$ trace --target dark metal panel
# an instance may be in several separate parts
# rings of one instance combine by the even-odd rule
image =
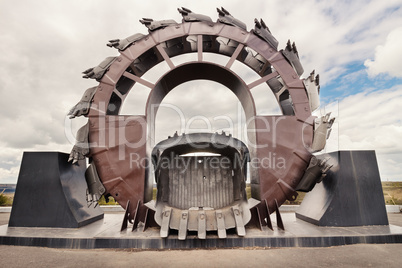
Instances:
[[[320,159],[331,157],[329,161],[333,166],[328,172],[326,176],[321,183],[317,184],[311,192],[307,193],[301,205],[296,214],[297,218],[322,226],[349,226],[372,225],[388,225],[388,221],[380,178],[375,153],[374,151],[339,151],[323,155],[317,156]]]
[[[77,228],[103,218],[103,212],[99,206],[87,206],[86,195],[86,191],[87,187],[85,179],[85,175],[86,165],[84,160],[79,160],[76,164],[72,165],[67,162],[69,155],[64,153],[54,152],[24,152],[9,222],[9,227],[48,227]]]

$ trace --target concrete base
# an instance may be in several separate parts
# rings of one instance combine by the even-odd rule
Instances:
[[[149,228],[144,232],[139,228],[132,233],[130,227],[123,232],[119,231],[124,214],[105,214],[104,219],[80,228],[33,228],[0,226],[0,245],[7,245],[31,246],[57,248],[79,248],[83,249],[106,248],[128,248],[151,249],[218,248],[249,247],[324,247],[353,244],[388,243],[402,243],[402,227],[392,225],[382,226],[342,227],[320,227],[296,218],[294,213],[283,213],[282,218],[287,231],[277,230],[275,215],[271,215],[271,219],[274,224],[274,232],[266,228],[262,231],[254,228],[248,228],[246,237],[240,238],[234,232],[225,239],[219,239],[215,233],[207,233],[207,239],[201,240],[196,237],[196,233],[189,233],[186,241],[179,241],[176,234],[171,233],[167,239],[159,238],[159,228]]]
[[[101,205],[100,207],[105,213],[112,212],[124,212],[125,210],[119,205]],[[279,207],[280,212],[296,212],[299,207],[299,205],[283,205]],[[402,205],[386,205],[386,209],[387,213],[398,213],[402,212]],[[11,211],[11,207],[0,207],[0,213],[10,213]]]

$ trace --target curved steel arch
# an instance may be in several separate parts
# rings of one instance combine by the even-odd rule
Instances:
[[[231,70],[215,64],[207,62],[190,62],[176,67],[161,77],[152,90],[149,95],[146,106],[146,117],[148,124],[150,124],[149,138],[154,139],[154,128],[156,115],[160,104],[170,91],[179,85],[189,81],[200,80],[210,80],[221,84],[231,90],[239,100],[245,112],[247,120],[250,120],[256,116],[256,112],[254,100],[247,86],[241,78],[231,71]],[[250,139],[255,143],[255,134]]]
[[[87,77],[95,78],[100,82],[93,96],[91,106],[87,114],[89,118],[88,132],[90,145],[90,153],[100,178],[106,189],[123,207],[128,207],[128,201],[132,204],[129,210],[128,218],[135,220],[137,213],[145,214],[141,211],[141,206],[152,198],[152,180],[147,175],[150,149],[142,139],[149,136],[149,125],[154,123],[155,118],[149,116],[149,104],[159,104],[172,88],[184,82],[199,79],[206,79],[221,83],[233,91],[241,102],[250,121],[248,129],[255,136],[251,140],[253,148],[249,149],[256,162],[251,174],[252,197],[262,202],[257,208],[261,219],[265,218],[287,199],[292,200],[296,194],[295,189],[302,178],[312,155],[309,150],[313,141],[313,121],[307,92],[304,83],[299,77],[302,71],[295,47],[289,45],[283,50],[279,51],[265,39],[255,31],[248,32],[241,28],[226,24],[206,21],[198,21],[173,24],[150,31],[148,36],[136,35],[135,40],[122,48],[119,56],[107,59],[98,66],[85,72]],[[256,116],[254,101],[250,92],[254,87],[266,82],[274,93],[281,106],[284,116]],[[123,116],[118,115],[122,103],[135,83],[140,83],[150,89],[145,115]],[[258,74],[261,78],[247,85],[230,69],[235,61],[243,62]],[[166,62],[171,69],[154,84],[141,78],[149,70],[162,61]],[[204,61],[203,56],[205,52],[217,53],[228,56],[228,62],[223,66]],[[175,66],[171,58],[183,54],[192,52],[197,53],[197,61]],[[124,133],[123,141],[111,136],[115,132]],[[274,159],[284,159],[285,163],[278,164]],[[133,162],[132,155],[136,157]]]
[[[92,106],[109,99],[120,109],[121,102],[115,101],[117,97],[124,99],[134,83],[139,83],[151,89],[156,85],[141,78],[150,68],[165,60],[172,70],[176,67],[170,58],[175,56],[193,52],[198,53],[198,62],[204,62],[202,55],[203,52],[215,53],[229,56],[229,60],[223,68],[230,69],[235,60],[246,64],[262,78],[247,85],[250,90],[259,84],[267,82],[273,78],[280,77],[293,101],[294,115],[305,121],[311,114],[308,97],[303,84],[295,70],[285,57],[282,52],[275,49],[255,34],[229,25],[218,23],[194,22],[184,23],[157,30],[137,41],[121,52],[120,56],[114,58],[112,63],[108,66],[107,71],[100,80],[100,86],[103,90],[102,94],[98,91],[95,95]],[[101,110],[101,112],[112,115],[116,113],[115,110]],[[225,38],[230,45],[225,45],[219,42],[220,38]],[[279,101],[279,96],[278,92],[273,92]],[[189,42],[188,37],[193,37]],[[195,38],[197,41],[192,42]]]

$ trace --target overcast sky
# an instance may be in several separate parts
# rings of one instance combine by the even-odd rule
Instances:
[[[8,1],[0,0],[0,7],[0,123],[0,183],[16,183],[23,151],[59,151],[68,152],[72,149],[71,137],[80,126],[85,123],[85,118],[74,119],[69,132],[70,120],[65,119],[69,109],[76,104],[87,88],[97,85],[96,81],[83,79],[81,72],[100,63],[105,57],[118,55],[117,51],[106,46],[108,39],[124,38],[135,33],[147,33],[147,29],[137,21],[144,17],[156,19],[173,19],[181,23],[181,16],[176,9],[182,6],[217,19],[216,7],[222,6],[248,25],[248,30],[254,28],[254,18],[263,18],[279,42],[279,48],[284,48],[288,39],[296,42],[306,76],[314,69],[321,75],[321,107],[317,114],[323,114],[330,111],[337,117],[327,150],[376,150],[382,180],[402,180],[402,113],[400,109],[402,98],[402,0],[353,0],[299,1],[295,0],[201,1],[110,1],[106,0],[86,1],[71,0],[67,1]],[[207,127],[200,118],[208,118],[213,131],[228,128],[222,117],[230,116],[234,122],[233,135],[241,138],[241,128],[237,128],[243,116],[236,98],[228,89],[211,82],[200,83],[192,82],[176,89],[164,99],[164,104],[173,105],[193,120],[188,128]],[[162,108],[157,118],[157,141],[176,131],[181,126],[175,123],[178,115],[170,107]],[[143,114],[148,89],[137,85],[129,96],[122,110],[123,114]],[[256,88],[253,92],[259,114],[277,114],[279,110],[275,102],[259,96],[267,96],[264,88]],[[256,77],[241,64],[233,66],[245,80],[253,81]],[[146,79],[151,80],[158,76],[151,72],[146,74]]]

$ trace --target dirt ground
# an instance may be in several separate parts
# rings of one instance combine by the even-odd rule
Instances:
[[[382,182],[382,184],[384,196],[385,201],[387,205],[402,205],[402,182]]]

